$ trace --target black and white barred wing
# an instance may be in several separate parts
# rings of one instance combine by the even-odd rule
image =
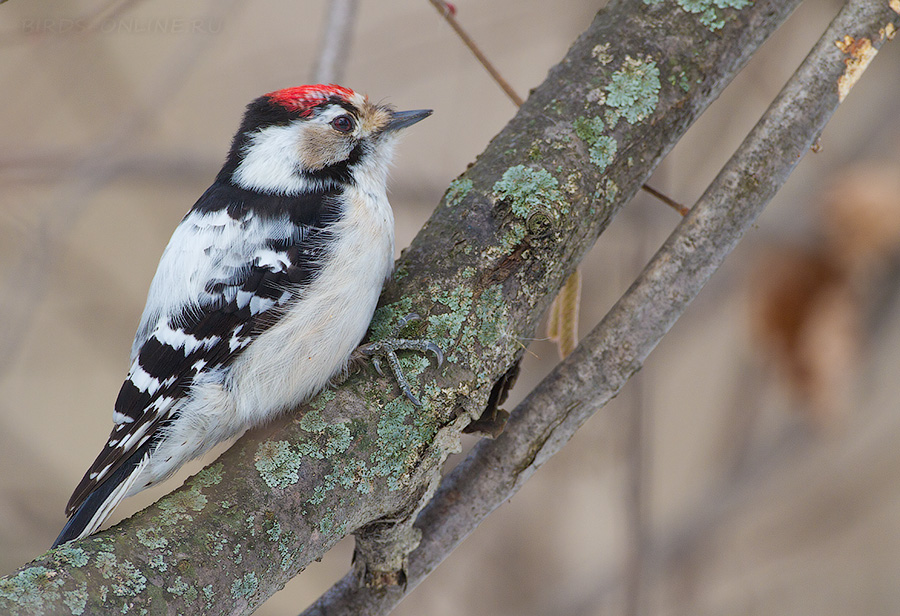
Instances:
[[[125,495],[167,424],[177,418],[180,407],[190,394],[191,385],[200,374],[223,369],[259,334],[277,322],[295,295],[312,277],[323,229],[282,218],[262,217],[249,211],[237,218],[225,211],[202,212],[195,209],[181,222],[164,254],[150,290],[147,304],[133,349],[131,369],[115,403],[114,426],[108,441],[74,492],[66,508],[67,515],[78,509],[95,490],[110,509]]]

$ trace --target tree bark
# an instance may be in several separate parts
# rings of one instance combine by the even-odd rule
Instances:
[[[416,521],[424,539],[410,558],[408,585],[386,593],[360,587],[349,573],[301,616],[368,614],[372,616],[389,612],[494,510],[512,497],[544,462],[560,450],[582,424],[617,394],[730,253],[817,139],[846,93],[845,86],[863,66],[857,60],[870,52],[845,52],[847,35],[859,50],[879,48],[900,24],[900,12],[867,0],[857,0],[847,4],[729,162],[624,295],[581,344],[544,379],[514,411],[504,433],[494,440],[482,440],[446,478]],[[719,502],[707,507],[713,516],[720,513]]]
[[[270,427],[244,436],[234,447],[178,490],[113,529],[53,550],[0,581],[0,608],[11,613],[249,613],[348,533],[358,531],[359,570],[344,582],[349,590],[363,574],[369,582],[395,581],[419,535],[410,523],[436,487],[442,461],[457,445],[459,430],[482,412],[493,384],[521,355],[520,339],[530,338],[550,300],[583,255],[670,148],[799,1],[760,1],[741,9],[708,8],[705,13],[688,13],[675,3],[621,0],[604,9],[513,119],[465,174],[453,182],[435,213],[400,259],[371,326],[372,338],[384,337],[404,314],[415,311],[424,316],[422,333],[446,351],[447,363],[439,370],[418,356],[401,360],[425,405],[414,409],[390,381],[359,374]],[[633,289],[604,322],[639,324],[621,344],[602,335],[560,365],[560,383],[540,386],[525,403],[558,411],[545,430],[534,432],[510,426],[509,435],[495,442],[513,442],[528,455],[518,460],[515,485],[568,439],[560,425],[578,426],[585,409],[596,410],[597,352],[604,358],[602,386],[614,393],[636,369],[693,295],[666,276],[653,276],[654,290],[673,301],[662,312]],[[701,285],[731,248],[711,252],[691,234],[678,248],[701,259],[682,263]],[[864,32],[875,47],[884,40],[884,28],[900,18],[885,2],[859,2],[876,10],[882,34],[867,21],[853,30],[856,41]],[[717,232],[701,211],[684,223],[700,234]],[[508,489],[500,482],[478,487],[487,504]],[[412,582],[431,569],[419,569],[414,556],[408,568]],[[823,71],[847,58],[838,50]],[[732,246],[741,233],[737,225],[725,244]],[[836,107],[836,87],[823,95]],[[379,593],[398,600],[397,588]],[[750,195],[753,176],[742,175]]]

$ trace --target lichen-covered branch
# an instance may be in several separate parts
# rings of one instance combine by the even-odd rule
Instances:
[[[447,364],[438,371],[423,357],[403,359],[425,405],[414,409],[389,380],[375,380],[368,371],[323,394],[276,425],[245,436],[221,458],[169,496],[113,529],[52,551],[0,581],[0,609],[13,613],[248,613],[348,533],[365,528],[362,539],[392,534],[377,532],[380,526],[412,519],[428,497],[446,454],[456,446],[459,429],[481,412],[493,384],[516,361],[548,303],[580,259],[683,132],[799,1],[763,0],[738,8],[720,8],[713,2],[702,14],[685,11],[678,2],[621,0],[605,8],[472,167],[451,186],[437,210],[399,262],[371,326],[374,339],[386,334],[402,316],[414,311],[422,315],[423,333],[447,351]],[[541,463],[548,451],[566,439],[556,429],[575,418],[582,403],[573,403],[555,429],[515,437],[531,453],[524,471]],[[643,359],[630,346],[598,346],[623,368],[607,377],[616,390]],[[655,313],[640,304],[628,307],[631,320],[666,331],[673,313]],[[367,544],[368,567],[394,561],[397,545],[382,552]],[[402,551],[412,549],[415,533],[399,533]],[[667,292],[680,299],[687,292],[675,286]]]
[[[862,72],[847,43],[865,51],[869,61],[900,24],[900,15],[885,4],[864,0],[850,0],[745,141],[624,296],[569,357],[558,365],[513,412],[504,433],[495,440],[483,440],[446,478],[415,524],[424,534],[419,548],[410,555],[407,586],[388,594],[357,587],[351,575],[344,578],[302,615],[385,614],[427,576],[488,514],[508,500],[543,463],[562,448],[584,422],[617,394],[734,248],[818,137],[846,93],[842,89],[852,71],[854,83]]]

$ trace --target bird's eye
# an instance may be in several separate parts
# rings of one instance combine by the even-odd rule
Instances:
[[[336,117],[332,120],[331,124],[334,129],[341,133],[350,133],[354,128],[354,120],[348,115],[344,114]]]

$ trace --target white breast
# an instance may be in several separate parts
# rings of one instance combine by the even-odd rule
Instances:
[[[343,369],[350,354],[363,338],[369,324],[384,282],[392,267],[394,244],[393,216],[385,195],[366,193],[361,187],[347,191],[349,210],[335,228],[335,236],[340,238],[331,248],[330,257],[314,282],[302,291],[300,299],[278,323],[259,336],[234,363],[228,385],[235,398],[237,415],[241,422],[259,423],[274,414],[295,406],[325,386],[335,373]]]

